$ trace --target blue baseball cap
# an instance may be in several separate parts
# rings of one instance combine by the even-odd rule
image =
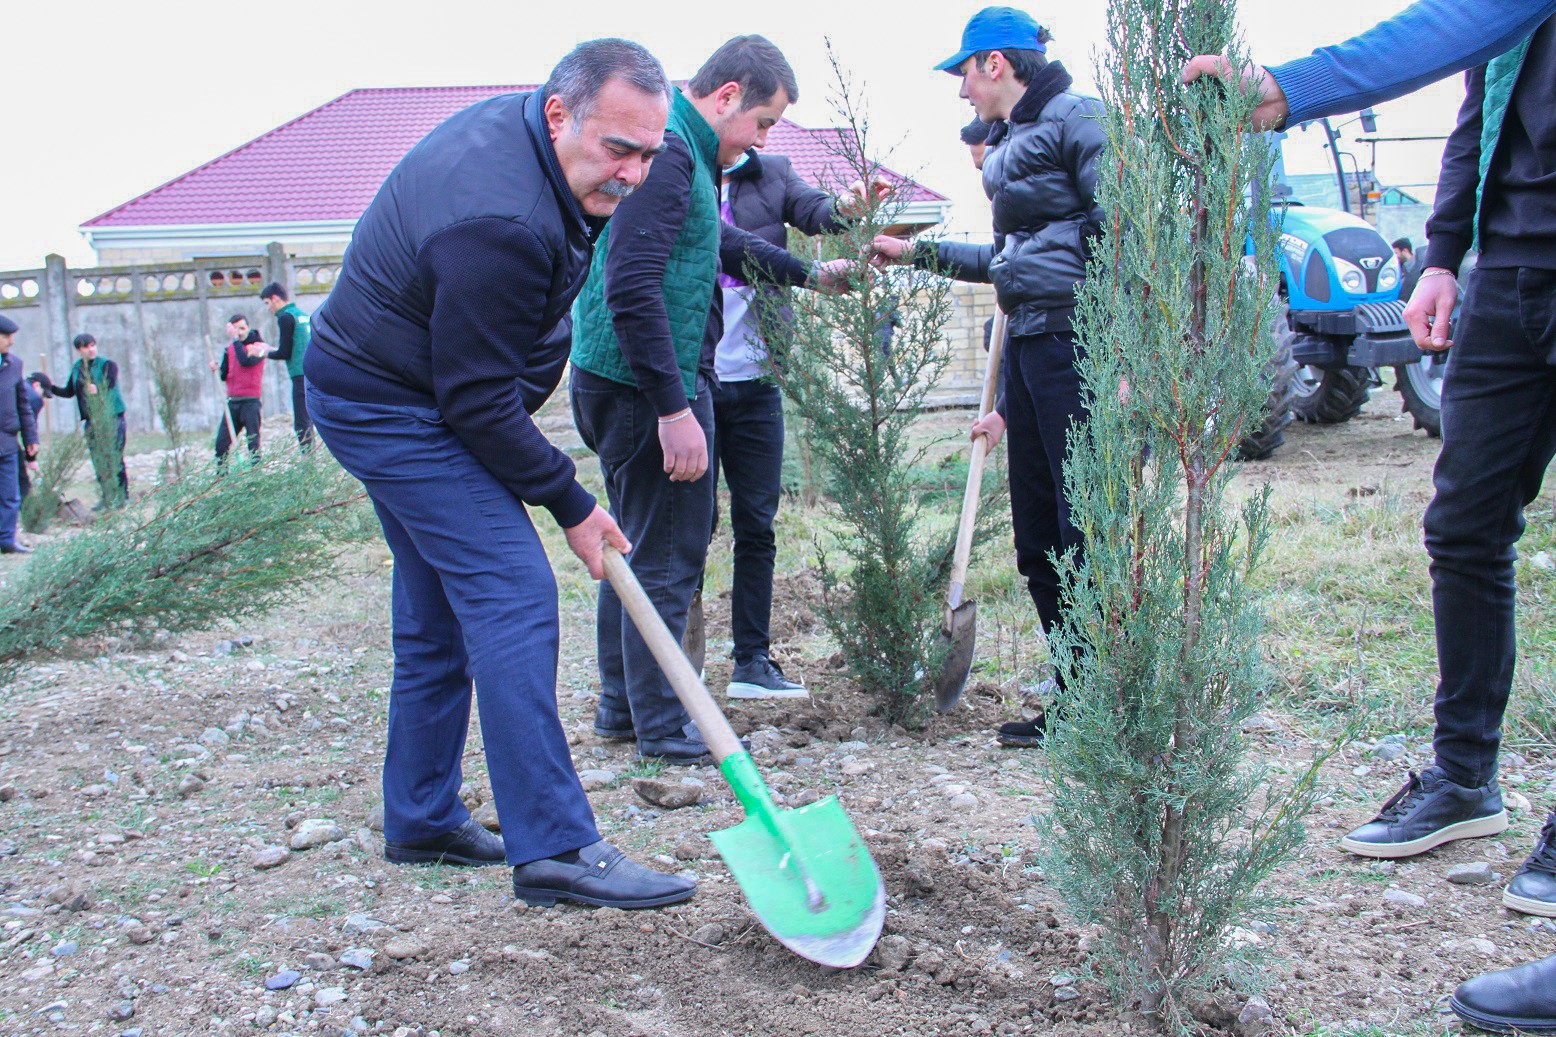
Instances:
[[[993,50],[1030,50],[1046,53],[1046,46],[1041,40],[1043,28],[1025,11],[1009,7],[988,7],[975,14],[968,22],[961,39],[961,49],[954,55],[934,68],[957,75],[961,65],[976,53]]]

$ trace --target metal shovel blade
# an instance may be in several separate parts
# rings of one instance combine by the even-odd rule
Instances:
[[[688,610],[686,626],[682,641],[682,648],[693,669],[700,675],[704,673],[706,648],[706,631],[701,588],[695,592]]]
[[[934,683],[936,710],[942,714],[949,712],[960,700],[971,670],[976,646],[976,601],[968,600],[954,609],[948,609],[936,643],[944,651],[942,667]]]
[[[747,898],[752,911],[774,938],[798,955],[820,964],[838,968],[854,968],[867,958],[882,932],[886,902],[879,872],[865,844],[835,796],[796,809],[778,809],[747,753],[730,756],[721,767],[747,812],[747,820],[733,827],[709,835]]]

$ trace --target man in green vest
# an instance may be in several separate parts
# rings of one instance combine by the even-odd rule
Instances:
[[[311,329],[309,316],[290,300],[287,288],[273,281],[262,289],[261,298],[267,309],[274,315],[277,322],[277,348],[267,354],[267,359],[284,361],[292,385],[292,408],[294,431],[300,446],[306,450],[312,442],[312,424],[306,406],[303,370],[304,357],[310,341]]]
[[[761,36],[742,36],[726,42],[673,99],[665,145],[645,180],[620,205],[596,246],[588,280],[574,307],[571,390],[575,421],[584,441],[600,458],[612,514],[635,547],[628,561],[676,639],[682,638],[689,604],[700,581],[713,523],[715,484],[707,465],[714,435],[710,383],[723,321],[717,281],[721,268],[780,285],[845,289],[849,263],[812,265],[719,219],[720,174],[752,147],[759,147],[798,93],[794,73],[779,49]],[[594,727],[603,738],[637,739],[639,754],[676,763],[696,763],[706,756],[707,748],[608,583],[600,584],[596,633],[602,692]]]
[[[47,386],[50,395],[76,398],[84,435],[92,447],[91,454],[101,493],[99,508],[121,504],[128,499],[127,476],[123,455],[126,443],[126,406],[119,387],[119,368],[115,362],[99,356],[97,339],[88,332],[74,337],[73,344],[77,357],[64,384]],[[114,423],[113,446],[110,451],[97,441],[98,424]]]

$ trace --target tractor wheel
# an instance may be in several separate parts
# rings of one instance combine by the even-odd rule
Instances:
[[[1298,370],[1292,408],[1295,418],[1308,423],[1333,424],[1345,422],[1359,413],[1368,400],[1370,395],[1371,373],[1367,368],[1351,367],[1323,369],[1304,365]]]
[[[1399,365],[1394,368],[1396,385],[1403,399],[1403,411],[1412,415],[1415,428],[1425,430],[1431,438],[1441,438],[1441,387],[1447,361],[1447,353],[1424,353],[1422,359],[1416,363]]]
[[[1294,420],[1291,408],[1298,368],[1292,357],[1290,330],[1283,330],[1277,334],[1277,352],[1266,367],[1271,388],[1267,401],[1262,425],[1239,443],[1238,456],[1246,462],[1270,458],[1284,442],[1284,430]]]

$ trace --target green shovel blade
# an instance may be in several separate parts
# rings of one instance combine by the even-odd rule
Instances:
[[[777,940],[804,958],[838,968],[852,968],[865,960],[882,932],[885,903],[879,872],[864,843],[835,796],[793,810],[778,809],[748,754],[740,753],[728,757],[720,767],[749,815],[741,824],[709,835],[747,898],[755,915]]]

